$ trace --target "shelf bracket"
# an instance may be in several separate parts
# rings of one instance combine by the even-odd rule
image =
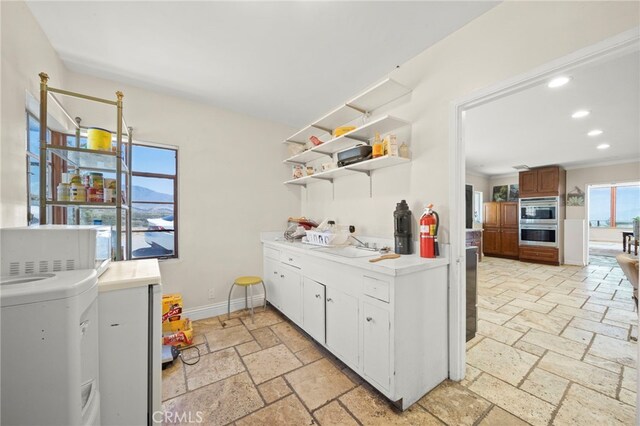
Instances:
[[[331,134],[332,134],[332,129],[329,129],[315,124],[311,124],[311,127],[313,127],[328,133]]]
[[[370,177],[371,177],[371,170],[361,170],[353,168],[354,169],[350,168],[348,170],[360,173],[363,173]]]
[[[321,177],[312,177],[316,179],[328,181],[333,184],[334,180],[333,178]]]
[[[317,150],[313,150],[313,152],[330,157],[331,158],[333,158],[333,154],[331,153],[321,151]]]
[[[344,105],[355,110],[365,115],[369,114],[367,113],[369,112],[356,106],[352,104],[347,103]]]
[[[290,143],[294,143],[300,145],[306,145],[306,142],[295,141],[293,140],[288,139],[286,140],[285,141],[285,142]]]

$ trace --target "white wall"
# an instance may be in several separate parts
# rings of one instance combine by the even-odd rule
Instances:
[[[567,170],[567,192],[572,191],[574,187],[578,187],[587,194],[587,185],[608,184],[640,181],[640,163],[636,161],[628,163],[575,169]],[[602,241],[621,242],[621,228],[593,228],[589,230],[589,239],[592,241]],[[571,206],[567,206],[566,213],[568,219],[583,219],[588,220],[587,204],[583,207]]]
[[[513,185],[519,183],[519,177],[517,173],[516,174],[493,176],[489,178],[489,196],[485,201],[493,201],[493,186]]]
[[[329,216],[341,222],[358,225],[364,234],[390,237],[393,232],[392,212],[397,202],[405,198],[417,218],[424,204],[431,202],[442,217],[441,239],[447,243],[449,228],[449,131],[451,103],[474,91],[530,70],[536,67],[639,25],[638,3],[606,2],[504,2],[393,71],[391,77],[413,89],[411,100],[391,110],[392,115],[412,121],[411,149],[413,160],[410,164],[374,171],[372,179],[372,198],[369,197],[369,182],[364,174],[335,180],[333,194],[330,183],[324,182],[311,185],[302,191],[302,210],[305,215],[319,218]]]
[[[24,4],[2,2],[2,138],[2,226],[25,225],[26,209],[24,90],[37,88],[37,72],[48,71],[52,86],[112,99],[116,90],[124,91],[124,111],[128,124],[134,127],[136,140],[177,146],[179,150],[179,259],[160,262],[165,292],[182,292],[186,308],[202,307],[210,304],[226,302],[229,286],[237,275],[262,275],[262,255],[259,233],[266,230],[283,230],[288,216],[298,215],[300,210],[300,194],[281,184],[289,177],[289,171],[280,164],[286,154],[286,147],[281,141],[295,130],[286,126],[222,110],[214,107],[71,72],[61,66],[50,46],[37,36],[39,29]],[[95,104],[68,102],[67,107],[73,116],[81,116],[84,124],[97,124],[115,126],[115,110]],[[208,300],[208,288],[214,288],[216,299]]]

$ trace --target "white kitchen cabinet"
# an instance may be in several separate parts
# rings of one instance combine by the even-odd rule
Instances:
[[[390,363],[390,314],[388,310],[379,307],[365,301],[362,305],[363,309],[363,371],[366,377],[372,380],[385,389],[389,389],[391,380]]]
[[[354,366],[359,366],[358,347],[358,331],[359,327],[358,304],[358,300],[354,297],[334,288],[326,288],[326,343],[328,347],[348,363]]]
[[[268,289],[268,300],[318,342],[403,410],[407,408],[448,377],[448,319],[447,296],[448,258],[428,259],[403,255],[400,259],[372,264],[365,259],[351,259],[323,253],[305,245],[280,242],[264,239],[265,278],[275,290]]]
[[[300,326],[302,325],[302,276],[299,269],[284,265],[280,265],[280,273],[281,285],[278,290],[280,293],[278,294],[281,304],[281,310],[287,317]]]
[[[317,341],[323,344],[325,343],[325,286],[322,284],[308,278],[303,278],[303,328]]]

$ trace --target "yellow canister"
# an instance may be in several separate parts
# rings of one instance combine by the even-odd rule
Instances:
[[[340,126],[342,127],[337,127],[333,132],[333,137],[338,137],[343,135],[356,129],[356,127],[354,126]]]
[[[112,136],[110,132],[104,129],[96,128],[89,128],[87,132],[87,145],[88,149],[94,150],[111,151],[112,140]]]

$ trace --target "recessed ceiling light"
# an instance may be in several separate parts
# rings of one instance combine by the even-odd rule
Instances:
[[[598,144],[597,149],[602,150],[608,149],[611,146],[608,144],[604,143],[599,145]]]
[[[593,137],[601,135],[603,132],[604,131],[597,129],[595,129],[588,132],[587,135]]]
[[[562,86],[566,84],[571,80],[570,77],[562,76],[553,79],[548,83],[548,87],[551,88],[557,88]]]
[[[589,115],[590,113],[590,111],[586,110],[578,110],[572,114],[572,118],[583,118]]]

